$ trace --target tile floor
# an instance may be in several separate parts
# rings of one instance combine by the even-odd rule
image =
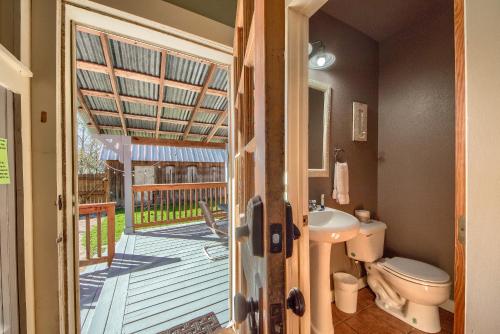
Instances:
[[[332,310],[335,334],[424,334],[424,332],[418,330],[405,323],[383,311],[377,307],[374,301],[375,297],[369,288],[364,288],[358,292],[358,301],[357,312],[353,314],[344,313],[337,309],[334,303],[332,303]],[[453,314],[444,310],[440,309],[441,325],[442,329],[440,334],[453,334]]]

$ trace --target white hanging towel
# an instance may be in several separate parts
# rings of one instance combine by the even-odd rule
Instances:
[[[348,166],[347,162],[339,163],[341,162],[336,162],[334,172],[334,183],[333,187],[332,198],[338,202],[341,205],[349,204],[350,200],[349,199],[349,179]]]

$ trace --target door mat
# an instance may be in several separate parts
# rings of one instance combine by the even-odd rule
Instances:
[[[216,330],[221,328],[220,324],[216,316],[213,312],[204,315],[193,319],[189,321],[171,328],[157,334],[213,334]]]

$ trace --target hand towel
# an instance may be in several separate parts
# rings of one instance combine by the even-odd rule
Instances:
[[[334,183],[333,187],[332,198],[338,202],[341,205],[349,204],[350,200],[349,199],[349,183],[348,164],[345,162],[341,163],[336,161],[335,165],[334,176]]]

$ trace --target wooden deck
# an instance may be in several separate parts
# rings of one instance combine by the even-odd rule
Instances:
[[[215,245],[210,250],[211,255],[224,255],[228,253],[227,245],[211,233],[204,223],[191,223],[179,225],[139,231],[132,235],[124,235],[117,244],[115,257],[110,270],[103,264],[88,267],[80,274],[81,314],[81,323],[82,333],[157,333],[207,313],[214,312],[222,326],[228,324],[229,288],[228,258],[212,262],[204,255],[202,247],[206,245]]]

